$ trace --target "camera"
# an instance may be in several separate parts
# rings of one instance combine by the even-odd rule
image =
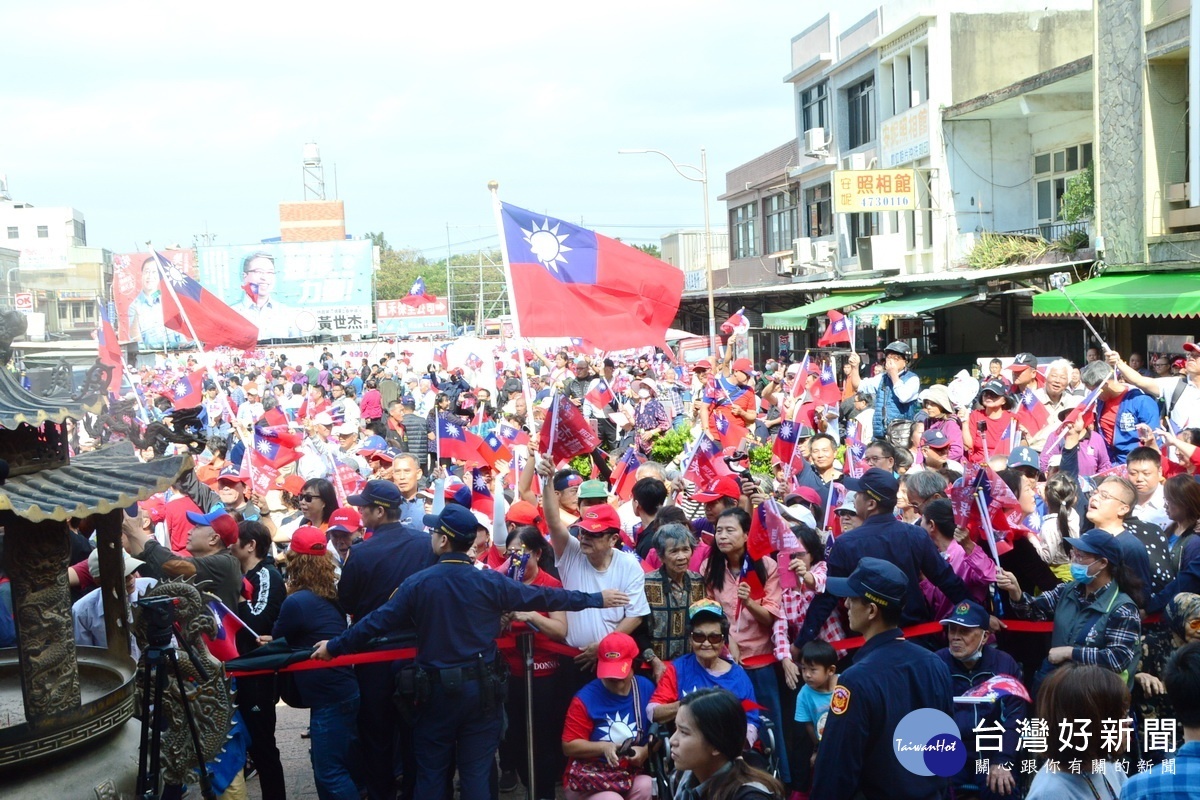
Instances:
[[[987,424],[985,420],[981,420],[977,422],[977,430],[982,434],[987,432]]]
[[[179,599],[172,597],[143,597],[137,603],[144,621],[146,634],[149,646],[154,647],[164,647],[171,642],[177,620],[176,607]]]
[[[1057,272],[1049,275],[1048,280],[1050,287],[1054,289],[1060,290],[1071,284],[1072,280],[1070,274],[1066,272]]]

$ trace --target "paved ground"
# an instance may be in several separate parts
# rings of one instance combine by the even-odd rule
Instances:
[[[307,709],[294,709],[281,702],[277,708],[276,737],[284,769],[288,800],[317,800],[318,796],[313,777],[309,755],[309,741],[300,737],[307,728],[309,713]],[[262,800],[257,776],[247,783],[250,800]],[[520,800],[525,797],[524,788],[518,787],[517,791],[501,794],[501,800]],[[563,797],[561,786],[558,795]]]

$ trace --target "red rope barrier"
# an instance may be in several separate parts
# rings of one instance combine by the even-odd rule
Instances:
[[[328,661],[306,660],[275,670],[232,670],[227,673],[233,677],[247,677],[272,674],[276,672],[291,672],[363,664],[415,659],[418,651],[414,646],[341,656]],[[1014,633],[1049,633],[1053,631],[1053,622],[1003,619],[1006,631]],[[535,633],[535,648],[556,654],[571,657],[577,656],[581,650],[552,640],[540,633]],[[916,638],[940,632],[944,629],[940,622],[927,622],[901,629],[905,638]],[[830,643],[836,650],[852,650],[860,648],[866,643],[862,636],[842,639]],[[518,643],[516,635],[506,635],[495,640],[499,651],[516,651]],[[1157,624],[1163,619],[1160,613],[1145,617],[1142,624]]]

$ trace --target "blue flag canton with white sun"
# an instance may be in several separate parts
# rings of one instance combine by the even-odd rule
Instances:
[[[595,284],[597,279],[597,239],[593,232],[548,216],[532,214],[522,209],[504,204],[502,217],[510,264],[539,264],[552,276],[563,283],[582,284]]]

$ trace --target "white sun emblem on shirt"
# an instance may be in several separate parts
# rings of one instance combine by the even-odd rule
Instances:
[[[636,736],[632,721],[632,715],[627,716],[618,713],[613,717],[606,717],[605,723],[599,730],[602,740],[620,744]]]
[[[562,255],[574,249],[563,245],[569,234],[558,234],[560,223],[556,222],[555,226],[550,227],[547,219],[540,225],[534,220],[531,230],[521,228],[525,240],[537,260],[549,270],[557,274],[559,271],[558,264],[566,264],[567,260]]]

